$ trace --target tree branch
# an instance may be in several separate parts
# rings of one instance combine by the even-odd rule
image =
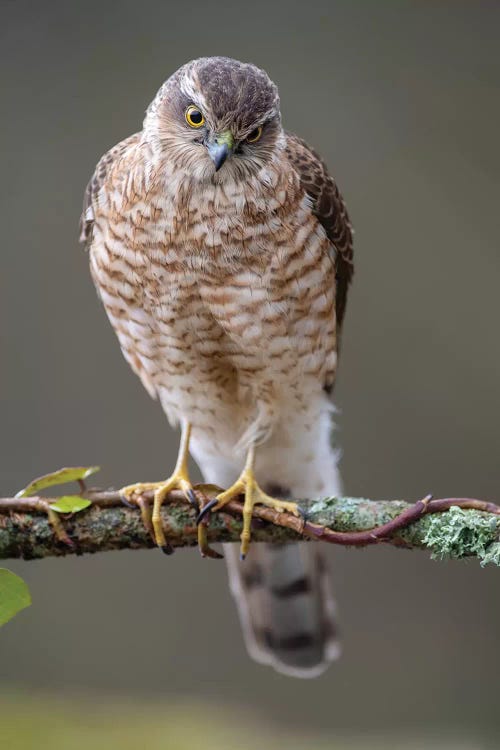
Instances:
[[[428,549],[436,557],[458,558],[476,556],[483,565],[490,562],[500,565],[500,505],[467,498],[432,499],[428,497],[413,504],[402,501],[376,501],[352,498],[328,498],[302,503],[306,517],[300,518],[260,506],[254,508],[253,541],[280,542],[311,538],[335,544],[353,546],[386,543],[399,547]],[[0,499],[0,559],[15,558],[31,559],[123,549],[150,548],[154,546],[150,531],[149,506],[153,495],[146,493],[138,504],[141,510],[124,506],[117,491],[89,490],[82,495],[93,503],[88,509],[69,515],[48,514],[50,499],[38,497]],[[161,510],[168,540],[173,547],[192,546],[197,544],[196,512],[178,491],[173,491]],[[213,513],[205,522],[208,543],[238,541],[241,531],[242,502],[234,501],[218,513]],[[199,484],[196,495],[205,499],[215,492],[215,488]]]

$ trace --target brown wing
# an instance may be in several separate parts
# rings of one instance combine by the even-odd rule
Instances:
[[[328,173],[326,166],[318,154],[302,140],[293,134],[287,134],[286,152],[290,161],[299,175],[302,187],[312,200],[312,209],[325,231],[335,250],[336,282],[336,308],[337,324],[340,329],[344,318],[348,287],[353,275],[353,244],[352,229],[346,207],[335,181]]]
[[[102,156],[97,165],[93,175],[86,188],[84,196],[82,214],[80,220],[80,230],[79,241],[88,248],[91,242],[94,220],[93,202],[96,198],[104,183],[109,170],[116,159],[123,155],[128,147],[139,141],[140,133],[136,133],[117,144]]]
[[[111,188],[106,183],[113,177],[110,173],[112,168],[121,158],[126,156],[127,151],[140,141],[140,134],[137,133],[120,142],[103,155],[96,166],[94,173],[85,190],[82,215],[80,221],[80,241],[92,255],[93,232],[95,220],[94,208],[99,200],[99,194]],[[121,340],[120,334],[105,303],[110,321],[118,336],[123,353],[133,370],[140,378],[145,388],[153,398],[157,397],[155,386],[146,370],[143,366],[140,357],[135,356],[134,349]],[[101,284],[97,274],[93,270],[93,266],[91,262],[91,274],[99,296],[101,296]]]

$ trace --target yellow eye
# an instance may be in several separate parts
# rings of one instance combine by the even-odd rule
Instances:
[[[195,128],[199,128],[204,125],[205,119],[201,111],[195,106],[191,105],[187,109],[185,113],[185,118],[187,122],[191,127]]]
[[[260,138],[262,134],[263,128],[262,126],[259,126],[250,133],[246,139],[248,143],[253,143],[257,142]]]

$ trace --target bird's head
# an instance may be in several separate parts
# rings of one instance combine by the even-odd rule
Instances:
[[[164,83],[148,109],[144,125],[146,136],[173,162],[175,167],[201,181],[211,180],[222,182],[229,177],[240,181],[264,168],[283,139],[277,88],[265,72],[253,65],[222,57],[209,57],[195,60],[183,66]]]

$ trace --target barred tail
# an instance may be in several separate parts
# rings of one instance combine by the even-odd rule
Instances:
[[[251,656],[259,662],[271,665],[280,672],[297,677],[314,677],[323,672],[340,651],[330,579],[324,557],[326,547],[317,541],[283,544],[251,543],[249,552],[243,563],[239,559],[239,544],[224,545],[231,589],[237,605],[247,647]],[[342,490],[337,467],[337,456],[330,443],[331,422],[330,409],[326,409],[316,421],[316,431],[303,434],[299,424],[293,431],[293,440],[287,440],[277,435],[257,453],[256,476],[263,489],[271,496],[299,500],[313,494],[338,496]],[[241,468],[232,460],[211,455],[197,446],[194,439],[191,449],[207,481],[227,488],[236,478]]]
[[[248,651],[256,661],[273,666],[277,671],[296,677],[314,677],[322,673],[339,654],[335,608],[328,574],[319,543],[309,543],[271,544],[253,544],[244,562],[240,562],[238,545],[225,545],[225,554],[228,567],[231,590],[238,606],[239,614]]]

